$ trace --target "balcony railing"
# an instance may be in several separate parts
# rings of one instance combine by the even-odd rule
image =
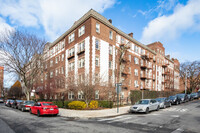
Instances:
[[[80,55],[84,53],[85,51],[85,49],[82,50],[77,52],[77,55]]]

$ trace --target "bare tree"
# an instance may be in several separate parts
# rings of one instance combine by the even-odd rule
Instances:
[[[200,87],[200,63],[199,61],[195,61],[193,62],[186,62],[181,64],[180,69],[180,76],[183,83],[183,84],[187,86],[188,93],[189,92],[193,92],[196,88]]]
[[[22,30],[11,31],[5,30],[5,31],[2,35],[0,41],[0,47],[2,52],[2,56],[0,58],[3,62],[6,70],[10,72],[13,72],[17,74],[21,80],[22,88],[28,101],[30,98],[31,87],[29,86],[37,76],[40,71],[42,59],[42,54],[45,43],[44,39],[42,39],[33,34],[30,33]]]

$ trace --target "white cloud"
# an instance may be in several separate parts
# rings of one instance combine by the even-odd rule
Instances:
[[[78,19],[85,13],[92,8],[101,13],[106,9],[111,7],[115,4],[115,0],[72,0],[74,1],[68,0],[31,0],[33,1],[21,0],[16,1],[14,0],[0,0],[1,6],[0,10],[0,14],[5,17],[8,17],[12,24],[21,26],[30,27],[38,27],[42,26],[44,29],[47,35],[51,40],[52,42],[59,35],[60,35],[68,29],[73,23],[75,21]]]
[[[156,18],[148,23],[148,25],[144,28],[141,40],[141,42],[146,43],[150,43],[154,41],[165,40],[163,41],[169,40],[173,40],[180,36],[185,32],[191,31],[191,29],[196,29],[196,27],[199,27],[200,23],[200,12],[199,8],[200,4],[200,0],[190,0],[185,6],[180,4],[177,5],[174,10],[172,14],[168,16],[164,15]]]
[[[13,29],[10,25],[6,23],[4,19],[0,17],[0,32],[1,36],[3,31],[4,32],[6,30],[13,30]]]

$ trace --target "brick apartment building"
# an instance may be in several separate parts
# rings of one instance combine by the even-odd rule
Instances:
[[[121,45],[126,44],[130,47],[129,48],[126,53],[126,60],[124,60],[124,69],[122,73],[122,77],[123,85],[120,97],[125,99],[129,96],[130,90],[141,89],[146,89],[160,91],[170,91],[179,90],[179,60],[171,58],[165,55],[165,49],[162,43],[157,42],[147,45],[141,43],[133,38],[133,33],[127,34],[118,29],[112,25],[112,20],[108,20],[92,9],[74,23],[72,27],[52,43],[47,43],[44,49],[44,58],[46,62],[44,66],[44,71],[40,79],[38,78],[37,84],[34,85],[34,89],[42,88],[44,89],[49,87],[54,88],[54,81],[57,77],[57,83],[61,85],[57,89],[57,95],[53,98],[57,98],[65,89],[68,85],[61,83],[60,77],[79,79],[79,80],[89,75],[91,80],[98,76],[103,78],[104,81],[112,84],[114,90],[115,83],[119,82],[119,77],[116,76],[116,71],[119,70],[119,50]],[[74,95],[78,95],[73,92],[68,92],[68,100],[73,99]],[[100,95],[98,91],[96,91],[95,95]],[[96,96],[97,99],[102,97]]]
[[[4,74],[4,67],[1,67],[0,65],[0,97],[2,97],[3,84]]]

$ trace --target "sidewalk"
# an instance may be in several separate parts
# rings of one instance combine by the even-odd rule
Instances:
[[[108,109],[98,110],[75,110],[65,109],[59,108],[59,114],[60,116],[69,117],[73,117],[86,118],[90,118],[105,117],[115,116],[124,114],[128,113],[130,106],[126,106],[124,107],[120,107],[119,109],[119,113],[117,113],[117,108]]]

